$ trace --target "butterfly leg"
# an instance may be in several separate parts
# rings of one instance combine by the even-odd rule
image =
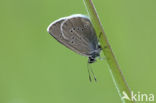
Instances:
[[[98,42],[100,40],[102,33],[101,31],[98,38]],[[99,42],[98,47],[100,50],[101,52],[102,48],[100,44]]]
[[[102,33],[101,31],[98,37],[98,41],[99,41],[102,35]]]

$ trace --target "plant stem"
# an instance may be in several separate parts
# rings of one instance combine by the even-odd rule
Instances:
[[[116,88],[120,97],[122,101],[122,103],[134,103],[134,101],[131,101],[126,99],[122,99],[123,93],[122,95],[123,90],[128,96],[129,97],[131,98],[131,92],[126,82],[121,70],[113,53],[109,43],[108,41],[105,33],[101,23],[97,14],[94,6],[91,0],[84,0],[85,5],[91,20],[94,28],[96,32],[97,37],[99,37],[99,41],[101,45],[102,49],[107,61],[109,66],[109,70],[111,75]]]

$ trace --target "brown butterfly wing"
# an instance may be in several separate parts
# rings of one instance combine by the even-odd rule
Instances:
[[[92,25],[89,19],[85,17],[81,16],[77,17],[70,17],[65,20],[61,25],[61,27],[62,35],[65,39],[70,41],[70,45],[72,45],[72,47],[78,51],[83,54],[85,54],[89,56],[91,56],[94,51],[98,49],[98,43],[96,35]]]
[[[73,46],[73,42],[72,44],[70,38],[64,38],[63,34],[62,36],[61,25],[62,23],[67,20],[66,18],[62,18],[60,19],[55,21],[51,24],[49,26],[47,30],[50,35],[52,36],[59,42],[68,48],[75,52],[85,56],[90,56],[86,53],[90,52],[89,49],[85,49],[83,50],[77,47],[82,45],[80,44],[76,44],[79,46]],[[87,48],[87,47],[85,44],[86,48]]]

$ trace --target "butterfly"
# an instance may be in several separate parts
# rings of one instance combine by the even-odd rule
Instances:
[[[74,14],[76,15],[73,15],[61,18],[53,22],[48,26],[47,30],[49,34],[53,37],[59,42],[71,50],[81,55],[88,57],[88,63],[94,63],[96,61],[96,57],[98,57],[100,56],[101,46],[100,46],[94,29],[92,24],[90,20],[87,16],[79,14]]]

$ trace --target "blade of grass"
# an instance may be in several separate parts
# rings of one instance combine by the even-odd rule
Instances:
[[[84,0],[85,5],[91,20],[96,32],[97,37],[99,37],[99,41],[102,47],[103,52],[105,56],[109,66],[109,70],[111,75],[116,88],[120,97],[122,101],[122,103],[134,103],[134,101],[131,101],[126,99],[122,99],[122,92],[124,92],[129,96],[127,97],[131,97],[131,92],[126,82],[121,70],[115,57],[108,41],[105,33],[101,23],[97,14],[94,6],[91,0]]]

